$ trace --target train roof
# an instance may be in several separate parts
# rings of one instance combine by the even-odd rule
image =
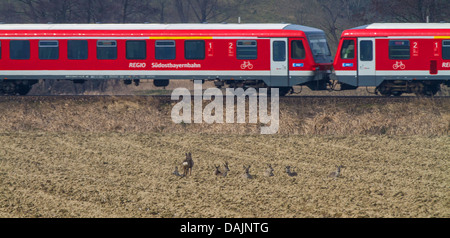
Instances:
[[[149,30],[184,30],[188,29],[195,30],[271,30],[292,29],[308,31],[315,30],[320,30],[311,27],[282,23],[268,24],[264,23],[254,24],[230,24],[226,23],[218,24],[210,24],[206,23],[204,24],[0,24],[0,30],[128,30],[132,29]]]
[[[371,37],[408,36],[418,36],[441,37],[445,36],[450,38],[450,23],[375,23],[367,25],[361,26],[347,30],[342,33],[342,37]]]
[[[124,36],[129,35],[135,36],[140,35],[169,35],[173,36],[177,35],[216,36],[247,36],[250,34],[257,37],[276,37],[303,36],[314,33],[324,33],[319,29],[306,26],[291,24],[230,24],[225,23],[221,24],[0,24],[0,36],[12,36],[21,37],[34,35],[35,36],[41,36],[51,34],[56,37],[57,36],[83,35],[90,36],[98,35],[103,36],[107,34],[113,34],[117,36],[122,35]]]

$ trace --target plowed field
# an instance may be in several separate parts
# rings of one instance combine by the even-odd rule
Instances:
[[[448,101],[436,102],[423,100],[390,104],[361,102],[351,106],[337,102],[324,104],[301,102],[303,110],[296,109],[298,105],[282,105],[280,121],[280,133],[275,135],[259,135],[256,125],[206,125],[204,129],[199,125],[172,125],[164,115],[170,113],[170,104],[141,99],[41,100],[22,99],[0,102],[1,121],[0,132],[0,217],[264,217],[450,217],[450,150]],[[180,166],[186,152],[191,152],[195,163],[191,177],[180,178],[172,174],[175,166]],[[227,177],[214,177],[214,166],[229,162],[230,171]],[[244,165],[251,165],[250,172],[256,178],[249,180],[241,178]],[[341,176],[335,179],[327,178],[337,165],[343,165]],[[268,162],[273,165],[275,177],[264,177]],[[292,166],[299,176],[290,177],[284,172],[285,166]],[[337,125],[349,120],[343,131]],[[406,117],[412,124],[405,126]],[[152,119],[157,114],[162,118]],[[371,120],[376,127],[370,127]]]

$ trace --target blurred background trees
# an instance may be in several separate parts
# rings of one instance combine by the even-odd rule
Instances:
[[[9,23],[146,23],[224,23],[222,22],[237,23],[239,16],[242,23],[278,23],[282,22],[306,25],[322,29],[327,33],[331,48],[335,48],[342,30],[374,22],[437,22],[450,22],[450,0],[444,0],[0,0],[0,22]]]

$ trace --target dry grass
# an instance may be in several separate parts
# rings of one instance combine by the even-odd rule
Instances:
[[[176,102],[161,98],[132,96],[128,97],[65,97],[57,99],[53,97],[4,97],[0,104],[0,131],[12,131],[85,132],[127,132],[148,133],[152,132],[169,133],[248,134],[259,134],[262,124],[174,124],[171,119],[171,111]],[[410,98],[392,101],[381,98],[356,99],[340,98],[285,98],[280,100],[280,125],[279,134],[320,135],[448,135],[450,130],[450,100],[445,98],[440,99]]]
[[[173,125],[169,115],[174,102],[150,97],[64,97],[56,99],[52,97],[2,97],[0,106],[0,217],[445,217],[450,218],[449,182],[450,120],[450,101],[446,99],[411,99],[391,101],[372,99],[353,101],[346,99],[284,99],[280,102],[281,118],[279,135],[259,135],[259,124],[189,125]],[[193,152],[195,164],[192,177],[180,178],[170,174],[184,158],[184,152]],[[226,179],[213,176],[214,166],[229,161],[231,171]],[[339,164],[345,165],[341,177],[335,180],[326,177]],[[242,180],[243,165],[251,165],[250,173],[257,177],[252,180]],[[283,173],[286,165],[293,166],[300,176],[292,178]],[[267,163],[273,164],[275,176],[270,178],[263,176]]]

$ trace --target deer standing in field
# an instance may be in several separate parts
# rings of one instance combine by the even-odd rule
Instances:
[[[272,168],[271,164],[268,164],[268,168],[265,172],[264,174],[266,177],[270,177],[274,176],[274,172],[273,174],[274,169]]]
[[[184,160],[182,164],[183,168],[183,173],[184,177],[185,175],[186,177],[189,172],[189,175],[191,175],[192,169],[193,165],[194,167],[194,162],[192,158],[191,152],[184,154],[186,155],[186,159]]]
[[[214,166],[216,167],[216,171],[213,173],[217,176],[226,177],[228,173],[228,171],[230,171],[228,166],[228,162],[225,162],[224,166],[225,170],[225,172],[220,172],[219,167],[221,166]]]
[[[244,166],[243,167],[245,170],[244,174],[242,174],[242,178],[249,179],[253,179],[253,177],[254,176],[250,175],[249,170],[251,166],[249,165],[248,167]]]
[[[298,175],[297,172],[291,171],[291,167],[290,166],[286,166],[286,174],[287,172],[288,176],[293,177]]]
[[[342,167],[343,167],[341,164],[340,166],[336,166],[337,170],[336,168],[336,171],[332,172],[327,176],[330,178],[336,178],[340,176],[340,172]]]

